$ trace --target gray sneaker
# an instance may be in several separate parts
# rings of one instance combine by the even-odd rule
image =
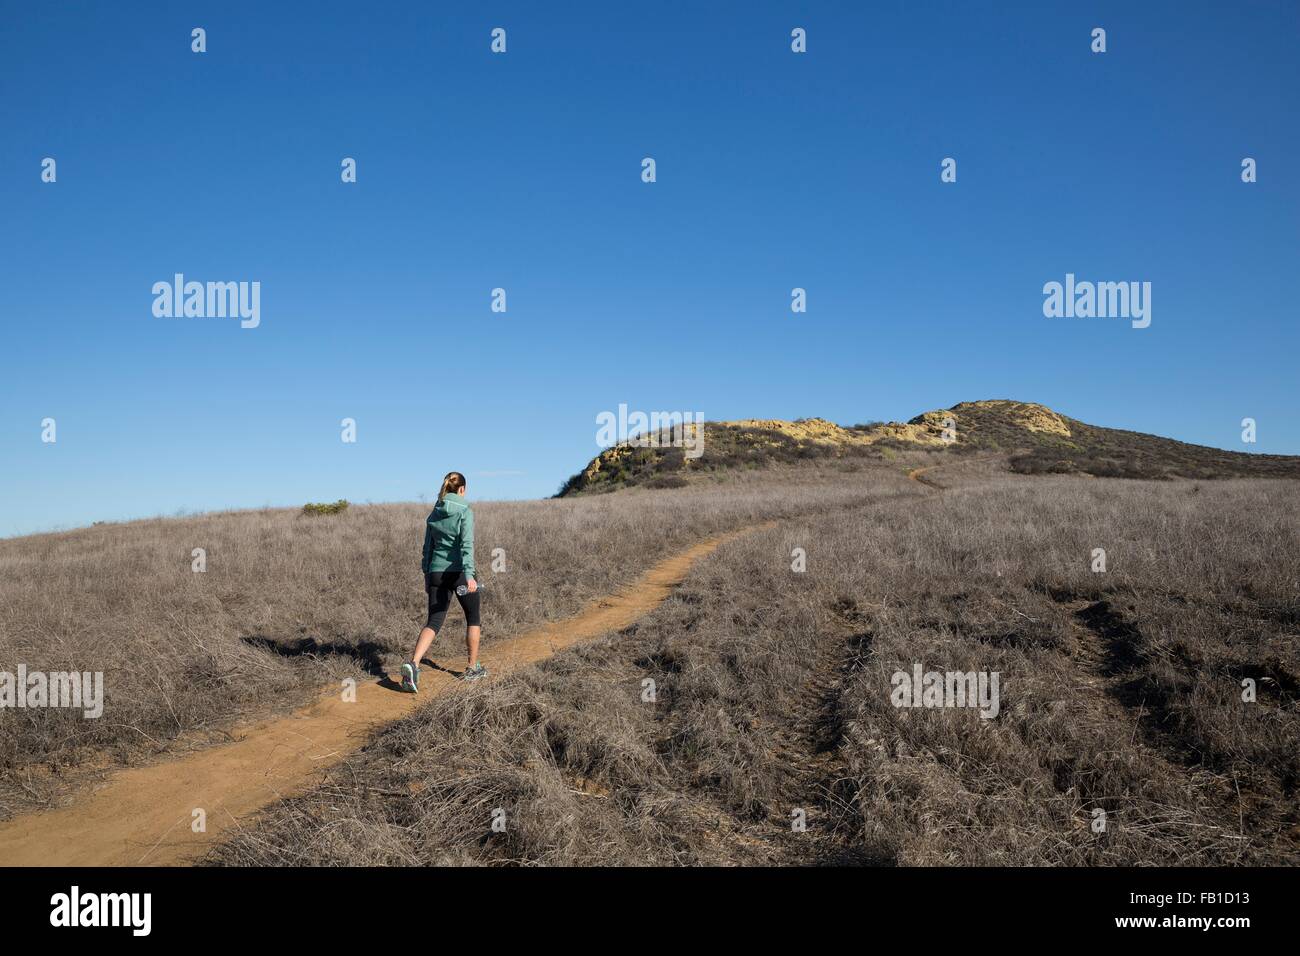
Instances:
[[[461,675],[461,679],[465,681],[475,681],[486,677],[488,673],[486,668],[480,663],[466,669]]]
[[[418,686],[419,670],[411,663],[404,663],[401,667],[401,685],[403,690],[412,693],[418,693]]]

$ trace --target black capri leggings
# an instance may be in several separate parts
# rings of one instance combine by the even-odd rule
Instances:
[[[425,572],[425,585],[428,596],[428,614],[426,626],[436,632],[440,631],[450,605],[451,597],[458,585],[467,584],[467,579],[463,571],[450,570],[439,572]],[[480,593],[476,592],[456,596],[465,616],[467,627],[480,626]]]

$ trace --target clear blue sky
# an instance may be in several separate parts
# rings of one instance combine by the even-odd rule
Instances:
[[[1240,419],[1259,420],[1258,452],[1300,453],[1296,381],[1299,232],[1300,3],[917,3],[436,4],[432,3],[4,3],[0,48],[0,254],[4,351],[0,360],[0,535],[172,512],[334,500],[410,500],[434,492],[445,470],[466,470],[476,499],[545,496],[596,452],[596,414],[619,407],[702,412],[709,419],[821,416],[844,423],[901,418],[965,400],[1006,397],[1040,402],[1089,422],[1241,450]],[[1044,318],[1042,285],[1070,271],[1082,279],[1151,281],[1153,325],[1138,331],[1122,320]],[[191,279],[260,281],[261,327],[245,331],[230,319],[155,319],[151,286],[180,272]],[[790,289],[808,289],[808,313],[790,313]],[[341,158],[357,159],[358,183],[340,183]],[[940,161],[958,159],[958,183],[940,183]],[[789,51],[794,26],[807,28],[808,54]],[[490,312],[490,289],[507,289],[508,313]],[[489,32],[506,28],[508,53],[492,55]],[[1258,160],[1258,183],[1239,181],[1244,156]],[[1107,53],[1090,53],[1092,27],[1107,29]],[[357,419],[358,442],[340,442],[341,418]],[[194,26],[207,29],[208,53],[190,52]],[[642,157],[656,158],[658,182],[641,183]],[[58,160],[56,184],[39,181],[45,156]],[[43,418],[57,420],[57,444],[40,442]]]

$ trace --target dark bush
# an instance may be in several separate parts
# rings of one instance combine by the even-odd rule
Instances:
[[[316,516],[337,514],[346,510],[349,506],[349,502],[343,498],[333,503],[309,503],[304,505],[302,511],[303,515]]]

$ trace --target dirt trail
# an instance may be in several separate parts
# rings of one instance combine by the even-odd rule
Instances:
[[[64,809],[20,816],[0,825],[0,865],[73,866],[176,865],[191,862],[222,838],[223,833],[269,803],[307,788],[326,769],[366,743],[375,728],[398,719],[441,694],[464,689],[450,671],[424,667],[418,696],[394,690],[393,679],[357,684],[355,702],[344,702],[340,691],[332,691],[311,706],[288,717],[265,721],[236,731],[241,736],[233,743],[199,751],[184,758],[115,772],[101,788],[84,795]],[[548,657],[560,649],[629,625],[663,601],[694,564],[727,541],[754,528],[746,528],[709,538],[656,564],[625,589],[595,601],[577,615],[486,647],[483,656],[494,679]],[[442,637],[427,659],[452,654],[463,644],[459,633]],[[199,807],[206,813],[206,833],[192,832],[193,813]]]
[[[962,459],[954,461],[937,463],[922,467],[913,468],[907,472],[907,478],[934,490],[939,491],[946,490],[947,486],[942,485],[930,478],[926,478],[926,473],[942,468],[950,468],[961,465],[983,463],[1001,459],[1003,455],[993,455],[978,458]]]
[[[924,467],[920,467],[912,469],[907,472],[907,478],[918,483],[935,490],[943,490],[943,486],[932,480],[925,477],[925,473],[939,467],[939,465],[932,465]]]

